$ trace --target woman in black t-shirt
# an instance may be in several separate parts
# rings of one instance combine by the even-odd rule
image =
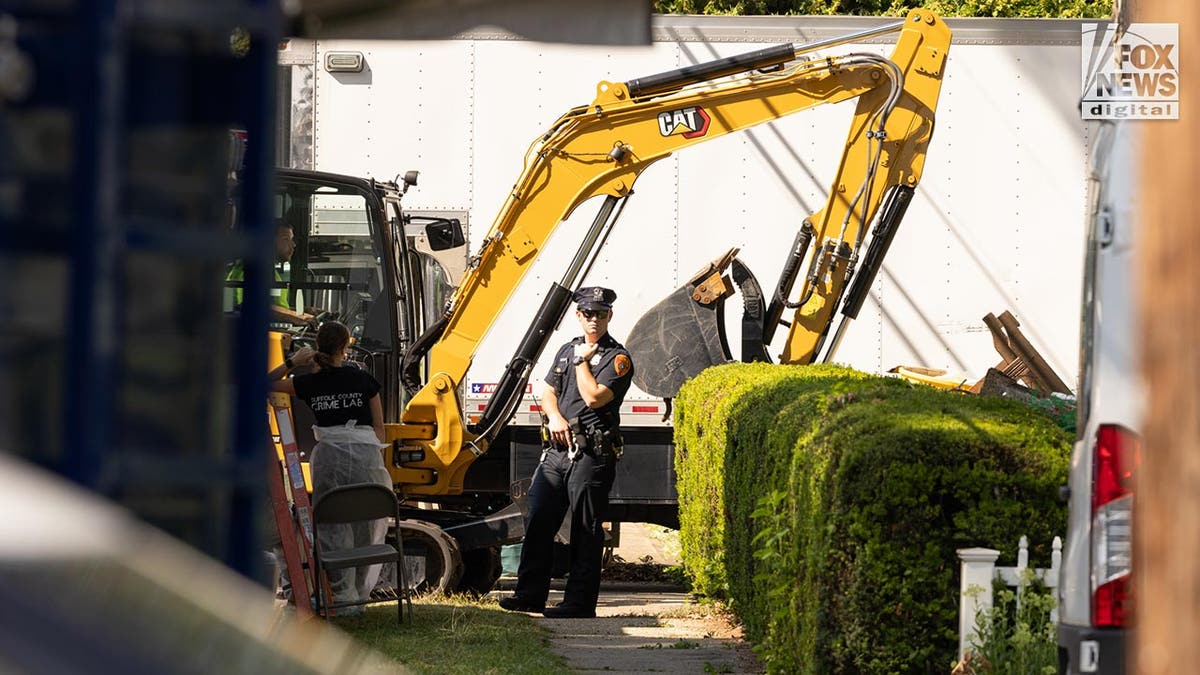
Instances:
[[[317,443],[310,456],[314,501],[333,488],[355,483],[374,482],[391,488],[392,484],[381,454],[384,436],[382,409],[379,393],[381,386],[369,373],[344,363],[350,337],[346,326],[337,322],[325,322],[316,333],[317,350],[302,349],[269,373],[271,391],[289,393],[309,405],[316,420],[313,430]],[[324,524],[317,533],[323,551],[383,543],[387,525],[385,518],[370,523]],[[380,565],[330,572],[328,578],[335,602],[366,600],[380,575]],[[316,365],[317,371],[282,379],[291,369],[311,364]],[[361,613],[361,606],[337,610],[341,614]]]
[[[313,410],[317,428],[351,426],[364,427],[372,429],[381,445],[384,440],[382,409],[379,393],[381,386],[369,373],[352,366],[343,365],[349,343],[349,332],[345,325],[338,322],[325,322],[317,333],[317,350],[301,349],[281,366],[270,372],[271,390],[288,393],[303,400]],[[281,379],[294,368],[315,364],[317,371],[285,379]]]

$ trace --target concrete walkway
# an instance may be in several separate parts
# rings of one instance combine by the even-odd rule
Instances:
[[[552,633],[551,649],[566,658],[574,672],[639,673],[748,673],[762,672],[748,645],[741,640],[741,628],[730,625],[724,616],[697,605],[685,593],[656,591],[648,588],[638,590],[627,586],[619,589],[602,588],[596,619],[548,619],[534,614],[538,622]],[[552,591],[549,604],[559,602],[562,591]]]
[[[709,607],[700,606],[685,593],[650,584],[606,583],[602,586],[596,619],[548,619],[539,614],[528,614],[551,633],[551,650],[565,658],[574,672],[639,673],[760,673],[764,670],[755,658],[749,645],[743,641],[741,628],[731,624],[724,615]],[[547,603],[551,606],[562,600],[562,582],[555,580]],[[493,591],[494,598],[504,597],[512,591]]]

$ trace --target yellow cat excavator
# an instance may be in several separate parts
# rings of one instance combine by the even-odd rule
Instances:
[[[287,286],[310,296],[314,305],[334,310],[351,328],[353,358],[384,383],[385,462],[403,502],[401,526],[419,589],[488,591],[500,573],[500,545],[522,539],[521,486],[541,450],[535,430],[517,426],[500,436],[520,403],[533,368],[608,236],[643,170],[674,152],[812,107],[858,99],[825,207],[802,220],[770,297],[730,249],[638,320],[624,342],[634,355],[639,389],[667,399],[702,368],[730,360],[722,310],[736,283],[743,297],[741,359],[768,361],[767,348],[780,324],[789,326],[780,362],[807,363],[831,355],[847,322],[856,316],[921,176],[952,34],[941,19],[927,10],[913,10],[902,20],[842,37],[801,45],[787,44],[624,82],[600,82],[593,103],[569,110],[529,147],[523,171],[475,255],[468,257],[458,220],[408,215],[400,207],[401,196],[417,179],[413,171],[400,184],[303,171],[279,171],[276,215],[295,228],[298,249]],[[594,196],[602,204],[557,283],[552,284],[483,411],[465,416],[459,395],[479,344],[561,221]],[[626,451],[611,500],[613,521],[677,523],[669,428],[626,428]],[[816,57],[816,51],[886,35],[899,34],[890,58],[872,52]],[[301,450],[310,445],[303,406],[295,410]],[[272,352],[277,364],[285,352],[276,332]],[[444,276],[428,275],[434,267],[450,271]],[[841,324],[829,332],[840,309]]]
[[[856,316],[922,174],[952,32],[935,13],[917,8],[892,24],[821,42],[781,45],[624,82],[599,82],[594,102],[570,110],[527,150],[524,169],[440,319],[430,326],[402,358],[402,379],[411,396],[398,423],[385,427],[392,446],[388,466],[399,489],[411,497],[460,494],[465,473],[513,415],[534,365],[569,306],[572,293],[586,275],[643,170],[671,153],[821,104],[859,99],[825,207],[803,219],[769,303],[732,249],[640,319],[626,341],[637,362],[637,385],[649,394],[670,397],[686,379],[709,365],[730,360],[720,310],[733,288],[723,272],[729,267],[745,298],[742,359],[768,360],[766,349],[779,325],[790,326],[780,361],[800,364],[814,362],[822,348],[831,356],[848,320]],[[602,205],[558,283],[553,283],[487,405],[474,425],[466,423],[458,394],[478,345],[556,227],[583,202],[603,195]],[[891,57],[870,53],[808,58],[815,51],[888,33],[899,33]],[[828,330],[839,307],[844,318],[830,340]]]

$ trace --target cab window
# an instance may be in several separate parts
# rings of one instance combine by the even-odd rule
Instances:
[[[374,323],[386,324],[386,318],[380,319],[371,311],[383,290],[383,275],[373,233],[378,224],[372,222],[365,196],[346,186],[307,184],[287,185],[276,200],[276,218],[292,226],[296,239],[296,251],[285,272],[293,287],[292,295],[296,309],[338,320],[346,324],[355,340],[367,348],[385,347],[380,337],[388,334],[386,325],[374,326]]]

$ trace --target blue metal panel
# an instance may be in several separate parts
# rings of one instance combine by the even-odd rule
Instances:
[[[280,36],[279,27],[275,21],[263,21],[260,30],[253,36],[241,87],[248,99],[247,114],[243,117],[250,142],[245,156],[242,194],[248,232],[254,249],[253,266],[247,269],[246,280],[254,283],[245,289],[241,321],[238,325],[235,343],[243,348],[236,355],[235,372],[249,376],[240,378],[234,409],[233,453],[240,464],[259,469],[250,472],[251,482],[234,495],[231,518],[240,526],[231,531],[229,556],[243,573],[250,574],[261,551],[261,537],[256,528],[261,521],[257,516],[264,500],[265,483],[261,457],[267,445],[267,433],[263,402],[266,398],[265,374],[267,362],[265,334],[268,321],[268,287],[274,250],[273,243],[274,231],[272,213],[275,101],[276,51]],[[252,4],[264,16],[274,17],[279,4],[271,0],[257,0]]]
[[[118,298],[114,290],[120,233],[116,215],[117,158],[118,124],[124,104],[119,59],[123,28],[116,17],[116,3],[112,0],[100,0],[82,4],[76,69],[77,77],[70,102],[76,120],[72,177],[75,205],[69,238],[70,282],[68,301],[70,322],[67,335],[67,360],[64,409],[71,428],[86,432],[70,434],[70,450],[58,468],[63,474],[86,486],[98,486],[106,450],[112,446],[113,397],[94,393],[116,391],[119,374],[116,361]]]
[[[0,50],[13,47],[32,68],[33,87],[16,95],[0,87],[0,270],[0,309],[8,320],[0,325],[0,448],[22,455],[112,499],[245,574],[257,577],[261,566],[259,515],[264,495],[266,331],[274,233],[271,201],[278,3],[271,0],[198,0],[165,4],[147,0],[90,0],[86,2],[29,2],[0,0],[0,21],[15,19],[16,44],[0,35]],[[246,266],[244,303],[237,315],[222,315],[224,268],[236,257]],[[238,186],[230,198],[228,130],[244,129],[249,139]],[[249,33],[249,51],[234,55],[229,39],[237,26]],[[225,214],[231,198],[241,226],[233,229]]]

